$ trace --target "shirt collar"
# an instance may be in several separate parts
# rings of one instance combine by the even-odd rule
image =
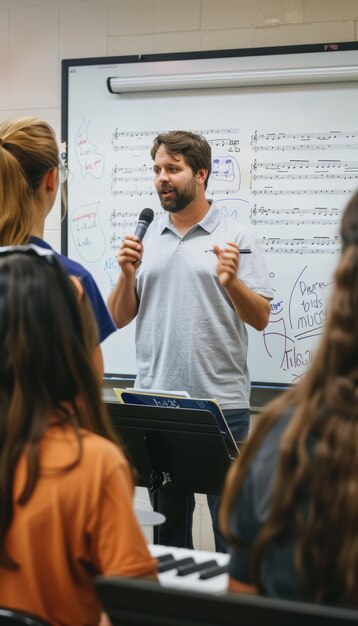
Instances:
[[[207,213],[202,220],[195,225],[196,227],[200,227],[208,233],[212,233],[220,221],[221,209],[209,199],[210,207]],[[162,227],[160,233],[163,234],[167,229],[176,232],[175,228],[171,221],[169,212],[166,212],[163,217]]]
[[[34,236],[30,236],[29,241],[29,243],[32,243],[46,249],[52,249],[50,245],[42,239],[38,237]]]
[[[212,233],[218,224],[220,220],[221,210],[216,204],[209,200],[210,206],[209,210],[205,216],[198,224],[204,230],[209,233]]]

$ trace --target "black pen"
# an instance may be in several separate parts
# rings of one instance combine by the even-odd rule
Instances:
[[[250,249],[246,249],[242,248],[244,249],[238,249],[238,252],[241,254],[248,254],[252,253],[252,250]],[[211,252],[215,253],[216,252],[212,249],[208,249],[210,250],[205,250],[205,252]]]

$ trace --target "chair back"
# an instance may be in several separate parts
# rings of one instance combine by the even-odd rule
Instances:
[[[18,611],[14,609],[2,608],[0,606],[0,626],[51,626],[49,622],[33,614],[24,612]]]
[[[103,606],[110,619],[113,626],[176,626],[262,626],[266,624],[274,624],[274,626],[345,626],[358,624],[358,610],[326,606],[295,601],[281,600],[256,596],[233,594],[218,595],[161,586],[157,583],[136,579],[128,579],[113,577],[97,577],[96,582],[97,592]]]

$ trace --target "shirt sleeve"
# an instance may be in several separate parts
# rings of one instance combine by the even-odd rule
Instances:
[[[236,538],[242,543],[232,549],[229,567],[229,577],[238,581],[249,584],[253,584],[251,563],[252,557],[252,545],[260,529],[260,526],[255,516],[252,498],[252,487],[253,489],[250,470],[245,479],[240,492],[237,497],[232,513],[231,520],[231,531]]]
[[[100,337],[100,342],[104,341],[110,334],[116,331],[116,328],[101,294],[95,281],[91,275],[88,273],[82,277],[82,283],[92,306],[98,325]]]
[[[258,239],[254,233],[245,233],[244,237],[237,242],[241,247],[251,249],[251,254],[241,255],[239,260],[238,277],[241,280],[253,291],[269,299],[273,299],[274,295],[270,282],[268,271]]]
[[[157,561],[151,556],[144,536],[135,515],[133,507],[133,483],[127,462],[124,458],[120,458],[118,464],[107,477],[103,486],[101,498],[96,515],[95,527],[92,533],[91,542],[92,562],[95,566],[97,571],[104,575],[119,575],[131,577],[157,573]]]

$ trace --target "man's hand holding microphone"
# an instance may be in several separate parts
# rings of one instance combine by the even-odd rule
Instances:
[[[143,247],[142,240],[148,228],[154,217],[154,211],[150,208],[144,208],[140,214],[137,226],[134,234],[127,234],[120,248],[117,259],[122,272],[128,277],[132,277],[135,273],[141,261],[143,252]]]

